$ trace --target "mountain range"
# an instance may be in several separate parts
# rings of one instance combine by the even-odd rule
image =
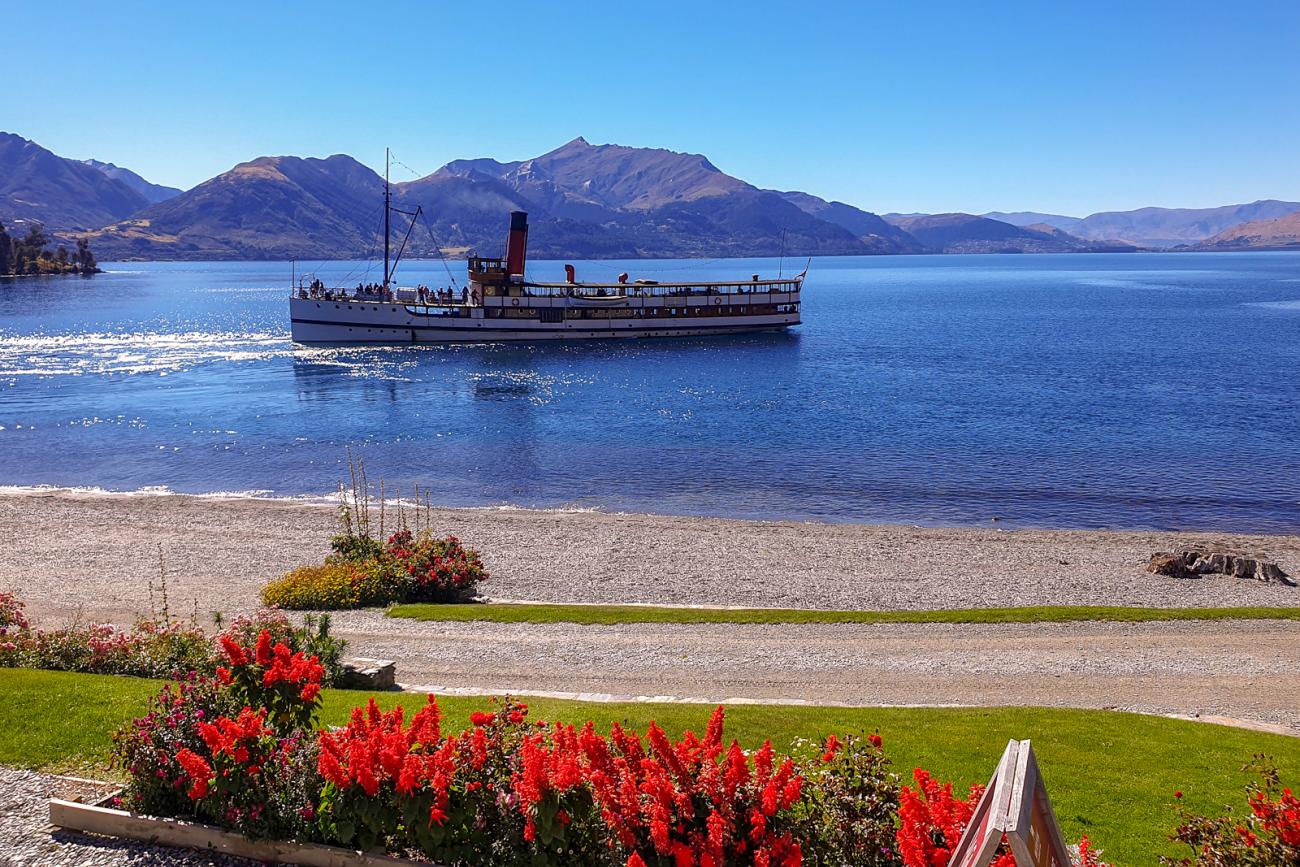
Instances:
[[[403,211],[422,210],[422,221],[394,216],[394,244],[404,241],[409,255],[460,255],[472,250],[494,255],[501,246],[507,212],[521,209],[530,213],[530,253],[541,258],[692,257],[993,252],[1098,252],[1199,244],[1214,235],[1218,249],[1256,246],[1261,234],[1224,234],[1234,226],[1300,212],[1300,204],[1272,200],[1203,210],[1153,208],[1076,217],[1028,212],[973,214],[879,214],[803,192],[763,189],[721,171],[704,156],[659,149],[593,144],[580,137],[536,158],[506,163],[487,158],[455,160],[429,175],[392,185],[394,206]],[[111,163],[65,159],[19,136],[0,132],[0,219],[11,225],[38,221],[60,238],[88,234],[100,259],[231,259],[348,258],[373,256],[382,244],[382,177],[346,154],[319,158],[268,156],[245,162],[187,191],[158,185]]]
[[[1166,248],[1196,245],[1244,223],[1275,219],[1300,211],[1300,202],[1289,202],[1269,199],[1243,204],[1197,209],[1177,209],[1150,207],[1121,212],[1099,212],[1083,218],[1028,212],[1005,213],[993,212],[983,216],[1017,225],[1048,224],[1080,238],[1093,240],[1118,239],[1143,247]]]
[[[0,219],[9,224],[25,221],[39,222],[49,229],[85,231],[98,228],[121,219],[148,207],[152,203],[143,194],[92,165],[60,157],[34,143],[16,135],[0,132]]]
[[[1132,245],[1119,241],[1086,241],[1050,224],[1042,222],[1022,226],[989,218],[960,213],[949,213],[936,215],[890,216],[889,221],[904,230],[928,250],[946,253],[1009,253],[1066,252],[1125,252],[1137,249]]]

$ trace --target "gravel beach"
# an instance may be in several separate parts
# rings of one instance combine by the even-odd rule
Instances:
[[[746,521],[708,518],[505,509],[435,509],[432,525],[479,550],[493,575],[484,592],[493,598],[567,602],[621,602],[890,610],[1058,604],[1101,604],[1164,607],[1243,605],[1300,605],[1300,589],[1223,577],[1187,581],[1152,575],[1141,569],[1153,552],[1197,544],[1231,546],[1273,559],[1292,575],[1300,574],[1300,536],[1242,536],[1200,533],[1025,530]],[[51,493],[0,493],[1,588],[20,593],[34,615],[46,621],[77,617],[128,622],[149,607],[149,578],[159,576],[159,545],[166,563],[172,611],[233,614],[255,608],[259,586],[292,567],[321,560],[337,527],[336,510],[331,506],[251,499]]]

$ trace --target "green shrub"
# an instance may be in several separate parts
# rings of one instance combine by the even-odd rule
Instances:
[[[328,687],[338,683],[343,675],[342,658],[347,642],[330,634],[331,619],[329,614],[305,614],[302,626],[295,626],[284,612],[276,608],[267,608],[250,615],[243,615],[232,621],[218,637],[230,639],[246,646],[253,646],[264,630],[268,633],[272,644],[284,644],[293,652],[316,658],[324,669],[322,684]]]
[[[347,563],[328,563],[320,565],[300,567],[262,587],[261,598],[265,605],[290,609],[337,609],[358,607],[362,604],[356,581],[357,567]]]
[[[367,536],[347,533],[334,537],[331,544],[333,552],[322,565],[300,567],[269,583],[261,590],[261,599],[269,606],[305,610],[324,610],[388,605],[397,602],[469,602],[477,595],[477,585],[489,577],[476,551],[463,547],[455,536],[439,537],[427,529],[416,534],[404,528],[390,536],[384,545]]]
[[[333,552],[326,562],[363,563],[376,559],[381,555],[383,548],[379,541],[364,534],[355,534],[347,532],[334,536],[331,540],[331,548]]]
[[[118,674],[145,677],[171,677],[212,670],[214,663],[212,642],[203,629],[193,622],[175,621],[139,620],[128,630],[109,624],[76,625],[54,630],[33,629],[25,620],[13,619],[14,625],[0,627],[0,667],[18,667],[105,674]],[[21,603],[12,603],[18,618],[22,616]]]
[[[26,668],[158,678],[188,678],[194,675],[213,675],[221,661],[221,654],[212,637],[194,620],[140,619],[128,630],[109,624],[74,625],[54,630],[35,629],[24,615],[23,603],[10,594],[0,592],[0,668]],[[293,652],[316,658],[324,670],[323,683],[329,687],[343,676],[341,659],[347,642],[330,635],[330,615],[306,615],[301,626],[294,625],[282,610],[271,608],[238,617],[228,625],[217,639],[231,639],[250,645],[265,631],[275,644],[283,643]],[[224,622],[219,613],[214,617],[219,628]]]

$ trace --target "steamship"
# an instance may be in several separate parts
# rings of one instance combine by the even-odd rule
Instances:
[[[624,272],[612,283],[578,282],[573,265],[566,265],[564,282],[537,282],[525,278],[528,230],[527,213],[511,212],[504,259],[470,255],[465,288],[397,287],[391,280],[402,250],[390,266],[388,211],[393,210],[386,178],[384,280],[380,283],[352,288],[328,288],[320,280],[294,286],[289,305],[293,341],[316,344],[485,342],[678,337],[782,330],[800,323],[800,294],[807,271],[785,278],[697,282],[664,282],[632,279]],[[418,207],[415,212],[398,211],[414,219],[421,215]]]

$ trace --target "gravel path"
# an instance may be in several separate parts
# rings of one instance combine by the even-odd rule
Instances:
[[[493,574],[486,591],[493,597],[568,602],[642,602],[871,609],[923,609],[1048,604],[1119,604],[1162,607],[1234,605],[1300,605],[1300,589],[1229,578],[1178,580],[1148,574],[1141,569],[1152,552],[1197,543],[1228,545],[1272,558],[1291,574],[1300,574],[1300,537],[1092,531],[952,529],[487,509],[434,510],[434,525],[479,549]],[[322,558],[335,527],[335,511],[329,507],[270,501],[195,498],[0,493],[0,537],[6,544],[0,563],[0,588],[18,591],[38,617],[128,620],[149,607],[148,580],[158,574],[158,543],[165,553],[173,610],[235,613],[256,607],[258,587],[284,570]]]
[[[0,767],[0,867],[118,867],[122,865],[178,865],[182,867],[254,867],[255,862],[218,855],[57,831],[49,825],[48,801],[53,796],[68,797],[66,780],[48,775]]]
[[[607,697],[662,697],[730,703],[759,700],[880,705],[899,704],[1036,705],[1228,716],[1286,726],[1300,732],[1300,623],[1267,621],[1216,621],[1048,624],[743,625],[739,624],[591,626],[396,621],[376,611],[341,613],[335,620],[356,653],[399,660],[399,678],[405,683],[453,690],[530,691],[603,694]]]

